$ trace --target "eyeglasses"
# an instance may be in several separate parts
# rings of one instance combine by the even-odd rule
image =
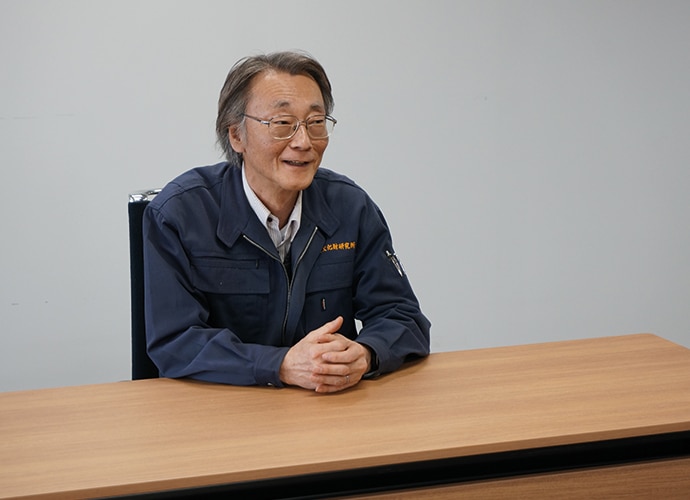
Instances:
[[[266,120],[245,114],[243,114],[244,117],[252,119],[268,127],[269,132],[274,139],[281,140],[286,140],[292,138],[297,132],[301,124],[304,124],[306,131],[311,139],[326,139],[333,131],[337,120],[328,115],[318,115],[312,116],[304,120],[300,120],[296,117],[291,115],[282,115]]]

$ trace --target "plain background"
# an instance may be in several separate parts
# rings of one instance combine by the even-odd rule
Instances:
[[[389,219],[396,247],[432,326],[432,350],[443,351],[647,332],[690,347],[690,30],[690,3],[685,0],[503,0],[194,1],[0,0],[0,235],[0,391],[125,380],[130,374],[130,316],[127,202],[130,191],[161,186],[185,169],[221,160],[214,133],[217,97],[230,65],[245,55],[292,48],[307,50],[323,63],[334,85],[338,125],[322,165],[346,173],[371,193]]]

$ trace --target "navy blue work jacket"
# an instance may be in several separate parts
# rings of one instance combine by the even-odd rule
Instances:
[[[145,311],[148,352],[164,377],[183,377],[239,385],[282,385],[278,371],[288,349],[311,331],[340,315],[345,319],[340,333],[369,347],[376,354],[377,374],[396,370],[406,359],[428,355],[430,323],[422,313],[405,273],[394,256],[390,233],[381,211],[361,188],[344,176],[319,168],[311,185],[303,193],[302,221],[291,247],[291,265],[285,266],[268,234],[246,199],[240,169],[224,163],[193,169],[171,182],[151,202],[144,212]],[[359,333],[356,329],[355,318],[362,322]]]

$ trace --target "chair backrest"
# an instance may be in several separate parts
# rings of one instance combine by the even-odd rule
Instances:
[[[159,193],[160,189],[138,191],[130,194],[128,206],[129,224],[130,259],[131,307],[131,344],[132,376],[133,380],[159,377],[159,371],[147,354],[145,327],[144,288],[143,226],[142,222],[144,210],[150,201]]]

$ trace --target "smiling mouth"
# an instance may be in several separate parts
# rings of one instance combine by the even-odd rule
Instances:
[[[288,160],[284,160],[284,164],[285,163],[291,166],[295,166],[300,167],[308,165],[311,162],[303,161],[298,161]]]

